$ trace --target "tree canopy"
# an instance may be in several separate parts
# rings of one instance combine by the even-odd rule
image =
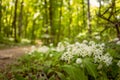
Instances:
[[[53,43],[55,44],[67,38],[72,41],[78,38],[82,39],[85,38],[94,38],[94,36],[98,35],[104,38],[102,39],[105,40],[110,40],[116,37],[120,38],[120,33],[119,29],[120,23],[120,4],[119,0],[8,0],[1,0],[0,3],[0,35],[1,39],[4,37],[8,38],[13,37],[15,42],[19,42],[22,38],[26,38],[30,39],[34,41],[36,39],[40,39],[47,44],[48,43]]]

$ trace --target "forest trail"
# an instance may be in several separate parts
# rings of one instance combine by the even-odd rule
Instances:
[[[16,59],[17,59],[25,54],[27,48],[27,50],[30,50],[31,48],[31,46],[27,46],[23,47],[15,47],[7,49],[4,49],[0,50],[0,69],[2,69],[6,67],[8,65],[16,61]]]

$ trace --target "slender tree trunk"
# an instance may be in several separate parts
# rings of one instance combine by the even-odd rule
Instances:
[[[51,41],[53,44],[55,40],[54,39],[55,35],[54,37],[55,33],[55,32],[53,24],[53,0],[50,0],[49,3],[50,4],[49,11],[49,18],[51,30],[50,29],[51,37]]]
[[[62,24],[61,25],[62,17],[62,12],[63,0],[61,0],[60,4],[61,2],[60,6],[60,10],[59,15],[60,13],[59,18],[59,26],[58,31],[57,42],[59,42],[61,37],[60,33],[61,34],[62,34],[61,30]]]
[[[83,26],[85,29],[86,25],[85,14],[86,14],[85,11],[85,5],[84,0],[82,0],[82,7],[83,15],[82,13],[83,19]]]
[[[0,35],[2,31],[2,0],[0,0]]]
[[[22,21],[23,17],[23,0],[22,0],[20,8],[19,18],[18,22],[19,20],[18,25],[18,33],[20,39],[22,32],[22,23],[23,19]]]
[[[79,8],[77,8],[77,22],[76,20],[77,24],[76,22],[77,26],[77,31],[76,29],[77,33],[77,35],[80,31],[80,27],[79,22],[80,17],[79,16]]]
[[[69,39],[71,36],[71,28],[72,18],[71,5],[70,0],[68,1],[69,9],[69,21],[68,34]]]
[[[118,19],[116,17],[117,15],[113,12],[116,12],[117,7],[116,9],[116,4],[115,0],[112,0],[112,7],[113,7],[111,11],[111,14],[109,15],[112,15],[112,13],[115,20],[115,26],[117,34],[117,36],[119,39],[120,41],[120,31],[119,26],[120,28],[120,23]]]
[[[28,15],[26,15],[25,22],[24,33],[24,37],[27,38],[28,38],[27,35],[27,31],[28,21],[29,23],[28,19]]]
[[[47,35],[51,33],[50,32],[48,29],[49,25],[49,10],[48,12],[49,8],[48,10],[48,4],[47,0],[44,0],[44,5],[45,3],[44,8],[44,13],[43,17],[44,15],[43,25],[46,30],[45,32],[42,32]],[[44,37],[43,36],[43,40],[45,44],[48,44],[49,43],[49,39],[48,39]]]
[[[119,24],[116,24],[115,26],[117,34],[117,36],[119,39],[120,41],[120,35]]]
[[[15,0],[15,4],[14,15],[12,26],[14,27],[14,41],[17,42],[18,42],[17,37],[17,28],[16,24],[17,18],[17,8],[18,0]]]
[[[32,30],[31,34],[32,32],[31,36],[31,40],[33,40],[33,43],[36,37],[35,34],[35,28],[36,22],[35,24],[36,19],[34,20],[33,21]]]
[[[45,5],[44,6],[45,10],[44,8],[45,12],[44,19],[46,20],[44,20],[45,22],[44,25],[45,23],[44,27],[47,28],[48,28],[48,23],[49,25],[48,20],[48,11],[47,2],[48,1],[44,0]],[[46,34],[48,34],[48,30],[47,29]]]
[[[87,9],[88,13],[87,11],[88,19],[88,32],[91,36],[92,31],[91,28],[91,20],[90,7],[90,0],[87,0],[88,11]]]

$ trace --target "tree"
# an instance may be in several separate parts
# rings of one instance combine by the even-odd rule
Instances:
[[[109,7],[105,8],[103,12],[102,10],[102,6],[101,1],[99,1],[100,7],[99,6],[99,10],[98,14],[99,12],[98,16],[103,19],[107,21],[109,23],[115,25],[113,27],[115,28],[117,33],[117,36],[120,40],[120,29],[119,31],[120,22],[118,18],[117,17],[118,12],[119,14],[119,9],[116,8],[116,0],[112,0],[110,4],[109,5],[108,3]]]
[[[0,33],[1,35],[2,23],[2,0],[0,0]]]
[[[90,35],[92,31],[91,28],[91,16],[90,12],[91,14],[90,9],[90,0],[87,0],[87,4],[88,8],[87,12],[88,18],[88,24],[87,22],[88,26],[88,32]]]
[[[17,42],[18,42],[17,37],[17,24],[16,26],[17,18],[17,8],[18,0],[15,0],[15,4],[14,15],[12,25],[14,28],[14,41]]]
[[[23,20],[23,5],[24,1],[22,0],[20,4],[20,10],[19,14],[18,27],[18,33],[19,39],[21,36],[22,32],[22,28],[23,22],[22,24]]]
[[[59,24],[58,29],[57,42],[59,42],[60,41],[62,32],[61,33],[62,21],[62,10],[63,4],[63,0],[60,0],[60,4],[59,17]]]

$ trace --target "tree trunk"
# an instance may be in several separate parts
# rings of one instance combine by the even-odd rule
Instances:
[[[50,35],[51,39],[51,42],[54,43],[54,38],[55,32],[53,24],[53,0],[50,0],[49,3],[50,3],[49,12],[49,18],[51,30],[50,29],[51,37]]]
[[[48,34],[48,28],[47,30],[48,26],[49,26],[48,19],[48,9],[47,4],[48,6],[47,1],[48,0],[44,0],[45,5],[44,6],[44,12],[45,10],[44,17],[44,27],[47,29],[46,32],[44,33]]]
[[[69,21],[68,34],[68,38],[72,37],[71,36],[71,28],[72,18],[71,5],[70,0],[68,2],[69,9],[68,7],[69,11]]]
[[[2,0],[0,0],[0,35],[2,31]]]
[[[28,10],[26,13],[25,20],[24,26],[25,24],[24,29],[24,38],[28,38],[27,33],[27,27],[29,22],[28,19],[28,14],[27,16]]]
[[[34,20],[33,21],[32,29],[31,34],[32,32],[31,36],[31,40],[33,40],[34,41],[36,37],[35,36],[35,28],[36,22],[35,24],[36,19]]]
[[[119,24],[116,24],[115,26],[117,34],[117,36],[119,39],[120,41],[120,35]]]
[[[19,38],[21,38],[22,30],[22,23],[23,19],[22,21],[23,17],[23,0],[22,0],[20,8],[19,18],[18,25],[18,32]]]
[[[84,0],[82,0],[82,7],[83,15],[82,13],[83,19],[83,26],[85,29],[86,25],[85,14],[85,4]]]
[[[61,25],[62,17],[62,12],[63,0],[61,0],[60,4],[61,2],[60,6],[60,10],[59,15],[60,13],[59,18],[59,26],[58,31],[57,42],[59,42],[61,37],[62,32],[61,31],[62,23]]]
[[[87,11],[88,19],[88,32],[91,36],[92,29],[91,31],[91,21],[90,8],[90,0],[87,1],[88,11],[87,9],[88,13]]]
[[[14,12],[14,16],[13,20],[12,25],[14,29],[14,41],[17,42],[18,42],[17,37],[17,28],[16,24],[17,18],[17,6],[18,0],[15,0],[15,7]]]

